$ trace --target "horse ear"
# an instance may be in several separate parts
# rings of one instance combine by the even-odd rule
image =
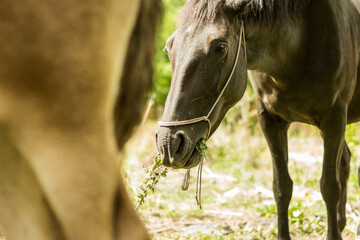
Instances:
[[[225,6],[229,9],[235,12],[237,13],[235,14],[242,14],[246,13],[249,8],[250,4],[254,1],[252,0],[225,0]]]

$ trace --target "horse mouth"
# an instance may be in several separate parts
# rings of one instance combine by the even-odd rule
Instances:
[[[157,132],[156,136],[157,146],[162,159],[163,166],[174,168],[172,169],[187,169],[195,167],[199,164],[201,160],[201,156],[199,152],[196,148],[196,146],[200,139],[204,138],[204,132],[205,128],[202,130],[194,131],[184,127],[180,128],[160,127]]]
[[[195,147],[192,152],[189,156],[189,157],[186,161],[185,165],[181,168],[183,168],[187,169],[195,167],[199,164],[201,160],[201,156],[199,152],[198,152]]]

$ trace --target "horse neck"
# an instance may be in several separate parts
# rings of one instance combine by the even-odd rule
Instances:
[[[322,70],[322,68],[315,69],[310,66],[313,65],[329,66],[328,75],[339,66],[341,60],[338,53],[343,51],[347,47],[347,43],[342,41],[340,37],[347,34],[351,27],[349,21],[353,26],[357,22],[356,18],[350,18],[349,14],[349,9],[354,12],[351,0],[344,0],[341,2],[334,0],[309,0],[307,5],[294,16],[288,19],[273,19],[268,22],[261,20],[261,15],[249,15],[245,20],[248,60],[248,69],[257,71],[268,74],[278,81],[285,82],[297,82],[293,79],[305,78],[314,75],[325,77],[323,73],[317,72]],[[326,59],[321,59],[316,56],[327,56]]]
[[[268,24],[266,23],[261,23],[255,16],[248,18],[245,22],[245,31],[246,38],[248,63],[247,68],[250,70],[254,70],[268,74],[279,79],[289,78],[298,68],[297,64],[302,61],[303,55],[301,51],[303,44],[303,40],[304,22],[301,15],[287,23],[281,22]]]

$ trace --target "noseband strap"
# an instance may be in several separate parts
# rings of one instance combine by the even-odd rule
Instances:
[[[187,125],[195,123],[204,121],[208,123],[208,130],[206,140],[209,138],[211,130],[212,125],[210,120],[210,116],[218,103],[223,95],[228,85],[234,74],[236,68],[240,53],[241,45],[242,41],[244,41],[245,59],[246,61],[246,48],[244,27],[244,23],[242,21],[241,26],[240,32],[239,34],[239,38],[237,52],[233,67],[229,76],[222,90],[206,116],[199,117],[187,120],[175,121],[171,121],[167,122],[159,121],[158,124],[163,127],[166,126],[176,126]]]

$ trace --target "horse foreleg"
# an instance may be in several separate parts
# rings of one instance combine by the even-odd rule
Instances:
[[[341,233],[345,227],[346,223],[346,211],[345,206],[346,208],[347,194],[347,184],[349,176],[350,170],[350,162],[351,154],[345,140],[341,160],[340,169],[339,174],[341,186],[341,192],[340,201],[338,204],[338,212],[337,216],[338,222],[338,226]]]
[[[81,128],[60,128],[57,124],[54,128],[44,124],[35,125],[24,123],[22,127],[18,126],[16,132],[10,130],[9,136],[16,143],[13,157],[0,161],[0,166],[4,167],[0,172],[5,172],[5,176],[0,176],[0,182],[10,183],[16,186],[15,190],[10,189],[6,186],[1,186],[0,190],[9,189],[9,194],[0,197],[0,203],[8,204],[9,209],[2,209],[1,212],[7,211],[0,220],[4,228],[6,234],[14,239],[54,239],[78,240],[85,239],[89,240],[140,239],[149,239],[144,226],[140,221],[126,193],[125,185],[121,179],[119,167],[116,163],[116,155],[115,141],[111,136],[112,132],[102,130],[106,123],[100,121],[89,127],[85,122]],[[9,144],[0,145],[0,153],[4,153]],[[30,231],[31,235],[24,231],[15,231],[18,226]],[[10,211],[15,209],[16,215],[11,215]],[[21,156],[26,156],[26,160],[22,160]],[[7,201],[1,201],[5,196]]]
[[[50,205],[45,197],[38,180],[26,158],[7,133],[6,129],[0,124],[0,207],[0,220],[1,234],[5,235],[7,239],[14,239],[12,240],[23,239],[50,240],[62,240],[66,238],[63,233],[59,228],[59,223],[55,217]]]
[[[274,116],[268,113],[263,104],[263,103],[258,100],[258,105],[257,103],[259,121],[271,152],[273,165],[273,187],[274,195],[277,207],[278,219],[278,239],[285,240],[290,239],[288,219],[288,209],[292,194],[293,183],[288,172],[288,151],[287,132],[289,124]]]
[[[337,218],[337,209],[339,202],[341,206],[342,193],[341,188],[341,182],[340,178],[345,174],[340,173],[341,165],[341,157],[343,153],[345,129],[346,125],[347,108],[342,104],[338,104],[322,117],[319,127],[322,133],[324,140],[324,153],[323,168],[320,183],[320,187],[323,198],[326,204],[328,220],[328,231],[327,240],[337,240],[341,239],[340,229]]]

